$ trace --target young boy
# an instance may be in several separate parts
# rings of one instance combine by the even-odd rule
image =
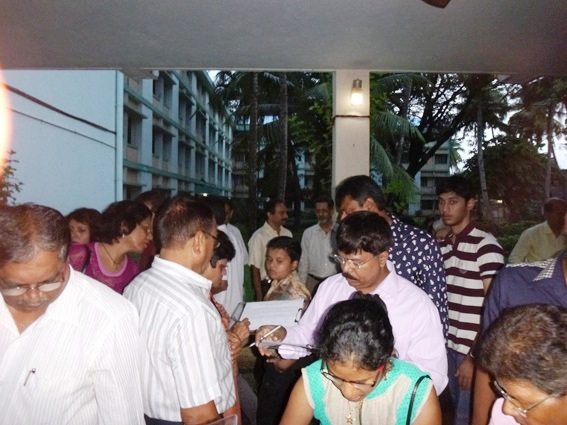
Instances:
[[[297,271],[301,254],[301,248],[300,243],[287,236],[281,236],[271,239],[267,244],[265,264],[266,271],[271,283],[264,300],[285,300],[301,298],[305,300],[310,300],[310,293],[306,286],[300,281]],[[261,362],[264,368],[264,372],[258,394],[258,400],[257,423],[264,425],[274,425],[278,424],[285,408],[290,393],[300,374],[301,363],[296,367],[290,367],[295,363],[288,360],[278,360],[282,362],[289,362],[290,368],[286,370],[278,369],[281,364],[275,365],[272,360],[267,362],[261,357]]]
[[[267,274],[271,281],[270,288],[263,300],[277,300],[296,299],[301,298],[306,300],[310,300],[310,293],[306,286],[299,279],[297,271],[301,254],[301,245],[290,237],[284,236],[280,236],[270,240],[267,245],[265,265]]]

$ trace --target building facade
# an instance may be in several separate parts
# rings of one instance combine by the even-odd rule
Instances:
[[[16,202],[34,202],[50,205],[66,213],[77,207],[85,206],[100,209],[117,200],[128,199],[153,188],[164,188],[172,192],[213,193],[230,196],[232,191],[231,147],[233,136],[233,123],[225,108],[214,96],[214,87],[208,75],[201,71],[173,71],[148,73],[152,78],[134,78],[117,71],[75,71],[41,70],[27,71],[4,71],[3,78],[8,100],[7,114],[11,130],[4,152],[14,151],[15,178],[22,183],[21,191],[15,194]]]

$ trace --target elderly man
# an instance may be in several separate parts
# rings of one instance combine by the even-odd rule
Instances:
[[[392,243],[389,224],[381,217],[373,212],[360,211],[351,214],[342,220],[337,231],[337,245],[338,253],[334,258],[341,266],[342,272],[323,281],[304,315],[297,326],[277,330],[267,338],[277,341],[283,341],[284,345],[279,351],[283,357],[296,358],[305,353],[293,349],[293,345],[314,344],[317,326],[329,307],[337,302],[348,299],[355,291],[379,295],[386,305],[393,330],[396,351],[399,358],[413,363],[430,374],[438,394],[447,386],[447,361],[442,327],[437,310],[427,294],[407,280],[396,274],[394,267],[388,260],[388,251]],[[256,335],[256,341],[263,355],[271,355],[271,350],[262,348],[263,338],[274,326],[264,326],[259,329]]]
[[[318,223],[306,229],[302,236],[301,243],[302,255],[299,264],[299,268],[298,272],[300,280],[305,283],[309,290],[313,293],[317,285],[325,279],[330,276],[337,273],[337,265],[330,257],[334,250],[336,229],[333,220],[333,211],[334,203],[332,199],[328,197],[318,197],[314,203]]]
[[[283,200],[274,199],[267,202],[265,209],[265,214],[266,220],[262,227],[256,230],[251,237],[248,243],[249,249],[249,261],[256,298],[257,301],[262,301],[265,294],[270,286],[264,265],[265,261],[266,247],[268,242],[275,237],[280,236],[287,236],[292,237],[292,232],[283,226],[288,218],[287,208]]]
[[[66,260],[69,232],[65,218],[56,210],[41,205],[27,204],[0,209],[0,353],[0,425],[56,424],[60,425],[143,424],[143,410],[139,371],[140,343],[138,333],[138,318],[134,307],[126,300],[102,284],[71,269]]]
[[[508,261],[511,264],[524,262],[529,263],[542,260],[546,260],[552,257],[566,248],[566,237],[564,231],[564,217],[567,211],[567,203],[563,200],[559,198],[550,198],[544,205],[544,213],[545,221],[529,228],[524,231],[510,254]]]
[[[235,391],[227,337],[218,312],[209,299],[211,281],[201,276],[208,266],[215,247],[218,243],[216,224],[212,210],[203,203],[179,196],[169,201],[160,210],[156,219],[156,227],[161,249],[149,269],[138,276],[127,288],[124,295],[132,301],[139,311],[142,331],[147,352],[143,368],[143,383],[147,424],[202,424],[212,422],[235,403]]]

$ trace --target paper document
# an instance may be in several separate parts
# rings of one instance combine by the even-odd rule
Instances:
[[[281,325],[285,327],[290,327],[296,325],[303,311],[304,303],[304,299],[296,299],[292,300],[287,300],[250,302],[246,303],[239,319],[249,318],[250,322],[250,330],[254,331],[259,327],[263,325]]]

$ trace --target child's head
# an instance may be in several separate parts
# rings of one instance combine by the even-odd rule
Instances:
[[[268,276],[274,280],[280,280],[285,278],[297,269],[301,255],[301,244],[290,237],[284,236],[279,236],[269,241],[267,245],[265,265]]]
[[[73,211],[66,217],[69,227],[71,235],[71,242],[81,244],[86,244],[90,242],[96,229],[100,222],[101,217],[101,213],[95,209],[87,208],[80,208]]]

